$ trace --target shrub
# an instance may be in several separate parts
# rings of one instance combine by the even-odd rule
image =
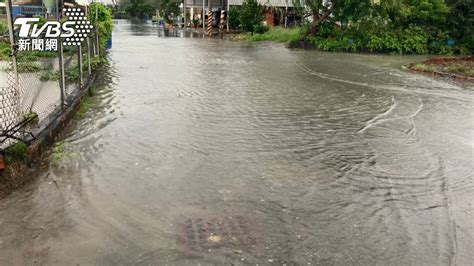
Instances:
[[[371,5],[363,1],[344,1],[328,0],[327,3],[338,3],[331,18],[321,22],[318,26],[315,36],[309,38],[314,45],[321,49],[331,51],[368,51],[386,53],[403,53],[414,54],[437,53],[441,54],[462,53],[468,53],[470,49],[469,39],[474,40],[474,36],[465,38],[472,31],[470,26],[474,20],[469,19],[468,12],[473,9],[467,4],[470,0],[446,0],[423,0],[377,1]],[[447,19],[450,12],[453,19]],[[453,18],[459,13],[458,19]],[[457,27],[462,31],[457,33]]]
[[[59,71],[54,71],[50,69],[49,69],[42,72],[39,79],[44,82],[47,81],[56,81],[60,79],[60,76]]]
[[[1,23],[0,21],[0,35],[2,36],[8,33],[9,31],[7,23],[2,21]]]
[[[71,65],[65,69],[64,74],[65,80],[70,83],[77,83],[79,79],[80,71],[79,73],[79,68],[77,64],[73,64]]]
[[[105,50],[107,40],[111,37],[113,26],[112,17],[109,11],[106,7],[101,4],[97,2],[94,2],[89,5],[88,19],[94,26],[98,28],[99,35],[100,47]],[[105,57],[104,53],[101,54]]]
[[[427,43],[428,39],[427,35],[422,28],[415,26],[411,26],[404,30],[400,36],[402,49],[401,48],[402,53],[420,54],[424,54],[428,52]]]
[[[92,58],[91,61],[91,66],[92,70],[97,70],[99,66],[103,65],[103,64],[107,63],[107,60],[105,58],[101,58],[95,57],[97,58]]]
[[[436,71],[436,67],[432,65],[422,64],[424,63],[419,63],[414,66],[414,69],[421,71],[430,72],[434,72]]]
[[[0,42],[0,60],[8,60],[10,55],[11,50],[10,46],[11,45],[4,42]]]
[[[269,29],[269,27],[262,24],[258,24],[254,26],[253,32],[258,34],[262,34],[268,31]]]
[[[303,39],[306,34],[306,29],[301,27],[289,28],[276,27],[272,27],[266,32],[262,34],[254,34],[250,37],[250,41],[273,41],[287,43],[291,43],[299,41]]]
[[[263,19],[263,7],[255,0],[244,0],[244,1],[241,7],[240,12],[239,20],[241,25],[244,30],[248,31],[253,32],[255,26],[260,24]]]
[[[240,24],[240,12],[239,8],[235,6],[231,6],[229,10],[228,17],[228,19],[229,27],[233,29],[238,28]]]
[[[43,69],[41,65],[36,62],[24,61],[17,63],[17,71],[20,73],[33,73],[41,71]]]
[[[177,16],[180,12],[180,10],[179,3],[175,1],[169,0],[161,0],[159,3],[158,9],[160,14],[168,24],[172,24],[173,22],[173,16]],[[152,5],[151,7],[151,11],[155,10],[154,9]]]
[[[14,144],[11,145],[4,150],[5,158],[5,159],[7,163],[11,163],[16,161],[23,160],[26,158],[26,154],[28,150],[28,146],[23,142],[19,141]]]
[[[349,27],[342,28],[330,23],[323,24],[317,36],[310,38],[311,41],[317,48],[328,51],[341,51],[354,52],[365,51],[385,53],[396,53],[423,54],[429,52],[428,42],[429,38],[427,33],[420,26],[410,26],[405,29],[400,29],[396,27],[390,27],[376,18],[372,18],[370,21],[364,20],[354,23]]]

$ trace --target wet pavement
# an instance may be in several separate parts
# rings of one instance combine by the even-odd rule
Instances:
[[[474,258],[474,88],[468,84],[459,84],[400,71],[401,64],[424,59],[415,57],[328,53],[290,50],[277,43],[242,43],[216,39],[164,37],[154,25],[115,21],[114,46],[109,55],[110,61],[86,117],[76,122],[61,144],[49,153],[45,165],[34,182],[0,201],[0,265],[218,265],[227,264],[248,265],[349,265],[470,265]]]

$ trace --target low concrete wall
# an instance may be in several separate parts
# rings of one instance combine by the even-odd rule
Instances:
[[[52,113],[43,127],[39,128],[34,134],[36,137],[27,142],[29,145],[27,154],[25,160],[13,163],[12,165],[7,165],[8,171],[4,171],[0,173],[0,198],[4,197],[34,178],[38,167],[38,164],[43,156],[45,150],[47,149],[61,137],[63,131],[75,116],[76,113],[80,106],[82,100],[89,95],[91,86],[96,80],[98,72],[94,72],[91,79],[87,83],[82,90],[77,90],[76,94],[72,96],[68,106],[63,109],[59,108]]]

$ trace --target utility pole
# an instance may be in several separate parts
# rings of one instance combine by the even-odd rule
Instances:
[[[208,13],[211,12],[212,12],[212,0],[208,0]]]
[[[224,32],[225,15],[225,13],[224,9],[221,9],[220,19],[219,24],[219,32],[220,38],[223,38]]]
[[[66,85],[65,80],[64,63],[63,42],[61,38],[58,38],[59,61],[60,75],[59,86],[60,84],[60,93],[61,107],[64,108],[65,106],[66,94],[65,96]],[[60,19],[59,7],[59,0],[58,1],[58,2],[56,18],[59,22]]]
[[[202,8],[202,17],[203,31],[204,35],[206,32],[206,28],[205,24],[206,26],[205,19],[205,0],[202,0],[203,3]],[[209,1],[211,0],[207,0]]]
[[[226,18],[227,26],[226,24],[227,30],[228,33],[229,31],[229,13],[230,7],[230,3],[229,1],[231,0],[226,0],[227,2]]]
[[[91,51],[90,36],[87,36],[87,53],[88,71],[88,77],[90,77],[92,72],[91,65]],[[85,16],[88,17],[88,7],[89,6],[85,5]]]
[[[100,52],[99,35],[99,29],[98,24],[99,26],[98,17],[98,6],[96,6],[96,25],[94,26],[96,29],[96,36],[97,52],[97,56],[100,56]]]
[[[82,59],[83,61],[82,54],[82,45],[81,43],[78,47],[78,59],[79,77],[79,86],[82,91],[83,85],[83,64]]]
[[[186,0],[183,0],[183,29],[186,28]]]
[[[208,11],[207,28],[207,34],[208,36],[212,36],[212,23],[213,19],[212,15],[212,0],[208,0]]]

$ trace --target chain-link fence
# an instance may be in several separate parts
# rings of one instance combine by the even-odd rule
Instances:
[[[30,140],[55,117],[71,103],[82,90],[90,79],[92,64],[99,51],[98,40],[95,30],[87,30],[87,34],[85,34],[87,27],[92,28],[86,20],[86,9],[81,7],[69,7],[63,11],[73,10],[72,16],[82,14],[76,17],[75,32],[80,32],[71,38],[65,38],[57,37],[55,42],[50,41],[49,46],[45,50],[44,33],[27,41],[21,39],[19,27],[14,23],[11,0],[6,0],[7,20],[4,24],[8,24],[9,29],[7,37],[1,38],[0,52],[7,53],[4,51],[8,48],[8,56],[0,57],[0,151],[12,143],[19,140]],[[45,22],[58,20],[50,19]],[[69,43],[72,38],[73,44]]]

